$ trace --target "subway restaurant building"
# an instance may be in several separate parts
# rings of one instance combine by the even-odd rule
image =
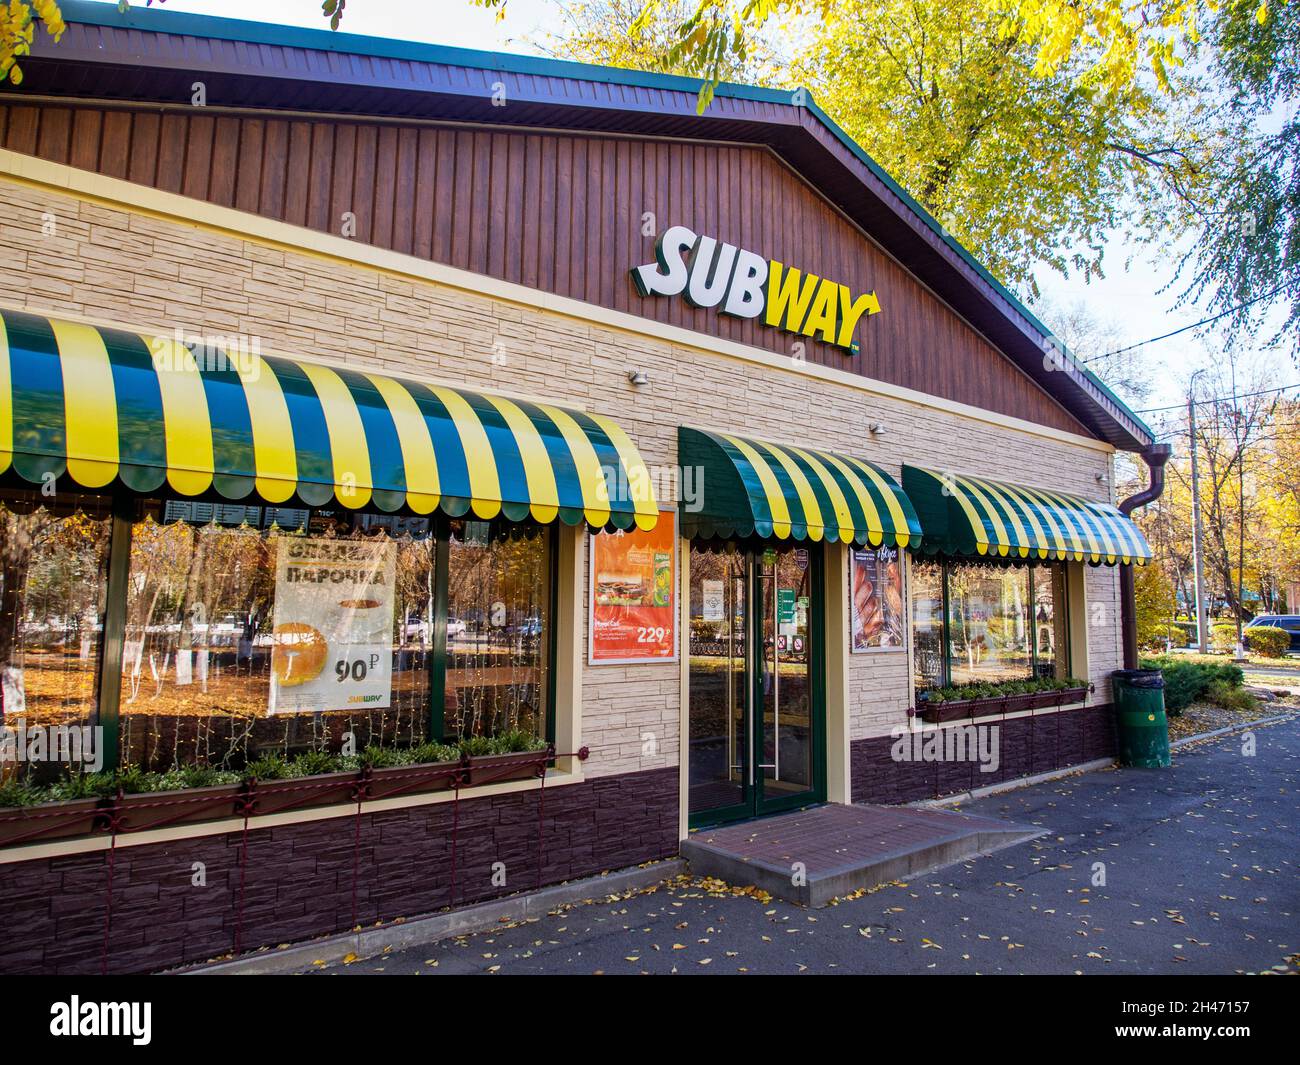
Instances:
[[[820,803],[910,803],[1113,756],[1110,673],[1124,664],[1123,585],[1150,550],[1114,497],[1114,452],[1157,456],[1149,430],[814,105],[771,90],[724,86],[702,116],[692,81],[638,73],[71,0],[61,43],[38,36],[21,88],[0,92],[0,677],[0,891],[11,933],[0,939],[0,971],[68,973],[159,969],[453,907],[674,855],[690,830]],[[974,723],[998,724],[997,764],[925,758],[926,740]]]

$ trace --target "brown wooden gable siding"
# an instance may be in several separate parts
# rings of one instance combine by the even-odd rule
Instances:
[[[805,340],[806,360],[1069,431],[1088,431],[976,332],[763,148],[409,124],[265,117],[261,115],[0,104],[0,147],[336,234],[346,211],[355,214],[356,240],[776,352],[793,353],[796,337],[760,324],[690,307],[681,297],[639,297],[631,283],[630,268],[653,259],[654,237],[641,235],[644,213],[653,213],[655,234],[676,223],[848,285],[855,294],[875,289],[883,311],[858,324],[859,353]]]

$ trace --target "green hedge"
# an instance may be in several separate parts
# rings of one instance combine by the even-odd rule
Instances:
[[[1237,629],[1235,623],[1216,622],[1210,625],[1210,644],[1213,649],[1221,651],[1231,651],[1235,650],[1237,639]]]
[[[1263,656],[1276,658],[1283,657],[1290,648],[1290,633],[1283,629],[1273,626],[1257,626],[1243,630],[1243,637],[1250,651]]]
[[[1240,689],[1244,681],[1244,675],[1241,668],[1230,663],[1215,663],[1190,660],[1167,656],[1141,660],[1142,668],[1161,670],[1165,681],[1165,707],[1167,712],[1178,713],[1194,702],[1204,698],[1211,692],[1212,686],[1218,684],[1227,689]]]

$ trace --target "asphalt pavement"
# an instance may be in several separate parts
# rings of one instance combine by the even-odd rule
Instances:
[[[1110,769],[1080,774],[967,803],[961,810],[1049,828],[1048,836],[810,911],[720,882],[685,880],[623,898],[582,903],[533,922],[345,964],[311,967],[318,974],[574,973],[892,973],[1217,974],[1300,971],[1300,716],[1179,749],[1170,770]]]

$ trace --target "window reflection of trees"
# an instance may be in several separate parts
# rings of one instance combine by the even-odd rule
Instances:
[[[289,530],[158,521],[155,508],[133,526],[120,706],[122,761],[157,769],[192,763],[233,766],[270,752],[290,755],[305,750],[341,751],[350,736],[350,747],[416,745],[428,737],[429,705],[428,658],[432,651],[406,619],[430,612],[433,554],[431,537],[349,529],[346,523],[328,524],[313,536],[395,540],[398,546],[392,646],[393,682],[389,708],[268,714],[277,543],[281,537],[307,534]]]
[[[1059,675],[1067,644],[1066,571],[1061,564],[1000,564],[912,560],[910,578],[916,687],[921,688],[982,682],[993,683]],[[945,587],[947,595],[947,647],[943,629]]]
[[[107,501],[94,497],[65,497],[58,502],[32,490],[0,492],[0,722],[12,728],[90,724],[94,714],[103,612],[110,519]],[[12,763],[0,768],[3,777],[26,775],[34,766]]]
[[[915,672],[915,684],[919,689],[944,684],[943,610],[943,569],[940,563],[914,559],[910,571]]]
[[[448,735],[483,735],[518,729],[541,738],[546,727],[548,619],[545,607],[549,593],[549,532],[543,528],[515,527],[508,532],[480,522],[453,522],[448,554],[448,629],[444,731]]]
[[[951,566],[949,579],[950,621],[950,670],[953,683],[1006,680],[1029,677],[1032,673],[1029,640],[1028,596],[1028,566]]]

